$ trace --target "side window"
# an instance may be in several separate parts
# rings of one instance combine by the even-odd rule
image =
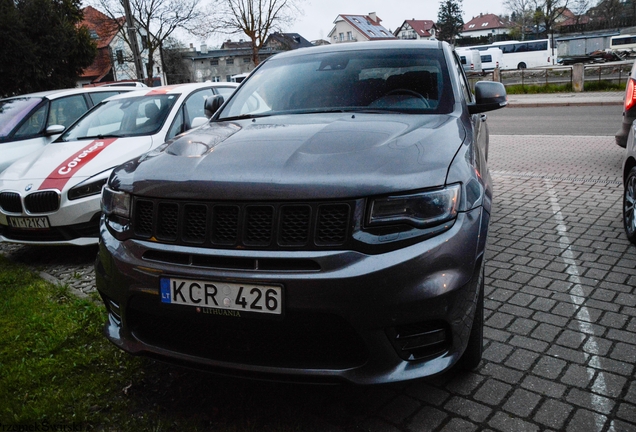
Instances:
[[[183,115],[184,108],[182,107],[178,112],[168,132],[166,137],[166,141],[172,139],[177,135],[185,131],[184,124],[184,113]]]
[[[68,127],[89,109],[83,95],[76,95],[57,99],[51,101],[51,108],[49,112],[49,116],[47,122],[47,127],[53,125],[61,125]]]
[[[235,88],[233,87],[217,87],[214,89],[216,93],[222,95],[224,98],[224,100],[227,100],[232,93],[234,92]]]
[[[27,138],[36,136],[44,130],[46,115],[49,103],[47,102],[31,114],[15,133],[14,137],[18,139],[23,138]]]
[[[457,57],[456,52],[453,57],[455,66],[459,80],[460,84],[460,89],[463,95],[463,96],[467,103],[472,103],[473,101],[472,94],[463,69]]]
[[[116,91],[107,91],[103,92],[89,93],[88,95],[91,100],[93,105],[96,105],[101,102],[105,99],[112,96],[120,94],[120,92]]]
[[[205,117],[205,113],[204,109],[206,100],[209,96],[214,95],[212,89],[203,89],[194,93],[188,97],[184,104],[185,106],[184,114],[185,116],[185,124],[187,129],[189,129],[193,119],[196,117]]]

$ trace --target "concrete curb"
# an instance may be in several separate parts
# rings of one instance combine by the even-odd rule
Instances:
[[[604,101],[600,102],[596,101],[589,101],[585,102],[513,102],[509,102],[508,107],[515,108],[542,107],[554,107],[577,106],[619,106],[623,105],[623,101]]]

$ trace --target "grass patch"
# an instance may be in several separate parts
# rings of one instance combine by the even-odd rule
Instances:
[[[351,402],[347,393],[336,387],[304,387],[226,379],[203,373],[170,366],[144,358],[134,357],[114,347],[101,333],[106,314],[102,306],[91,301],[75,298],[67,289],[53,285],[41,279],[26,267],[12,262],[0,255],[0,384],[0,425],[54,425],[73,425],[82,430],[115,431],[155,431],[276,432],[324,430],[326,419],[345,427],[355,427],[355,421],[342,408]],[[362,399],[362,394],[355,394],[353,399]]]
[[[523,84],[507,85],[506,88],[506,94],[537,94],[556,93],[571,92],[573,87],[569,84],[563,84],[521,85]]]
[[[531,85],[523,84],[507,85],[506,90],[507,94],[541,94],[558,93],[573,92],[572,85],[568,84],[551,84]],[[585,84],[584,91],[625,91],[625,84],[620,84],[616,82],[604,81],[586,81]]]
[[[625,91],[626,83],[619,84],[618,82],[604,81],[586,81],[584,87],[584,91]]]
[[[79,424],[85,427],[108,424],[110,414],[114,414],[115,421],[125,415],[125,402],[120,395],[122,388],[133,379],[132,375],[139,366],[139,360],[126,356],[112,347],[100,333],[106,316],[103,308],[90,301],[77,299],[66,289],[46,282],[26,268],[12,263],[0,256],[0,367],[0,424],[29,424],[45,422],[52,424]]]

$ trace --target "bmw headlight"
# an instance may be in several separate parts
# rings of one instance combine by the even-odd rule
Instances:
[[[83,182],[75,186],[69,190],[68,195],[68,200],[74,200],[85,197],[95,195],[101,193],[102,188],[109,178],[106,177],[99,180],[91,181],[87,182]]]
[[[102,199],[101,203],[102,211],[106,216],[115,216],[126,219],[130,219],[131,203],[131,198],[130,194],[112,189],[105,185],[102,192]]]
[[[456,217],[458,208],[461,188],[459,184],[454,184],[441,189],[432,190],[414,194],[404,195],[398,195],[374,199],[371,203],[368,220],[368,226],[374,226],[392,224],[407,224],[419,228],[424,228],[440,224]]]

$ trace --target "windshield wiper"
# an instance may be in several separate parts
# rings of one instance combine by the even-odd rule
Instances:
[[[99,135],[85,136],[77,137],[72,140],[78,141],[77,140],[97,139],[112,138],[118,138],[126,136],[127,135],[115,134],[97,134]],[[65,139],[62,141],[67,142],[72,141],[69,139]]]
[[[215,119],[215,121],[231,121],[236,120],[251,119],[255,118],[268,117],[273,115],[275,114],[269,113],[265,114],[243,114],[235,116],[220,118]]]

